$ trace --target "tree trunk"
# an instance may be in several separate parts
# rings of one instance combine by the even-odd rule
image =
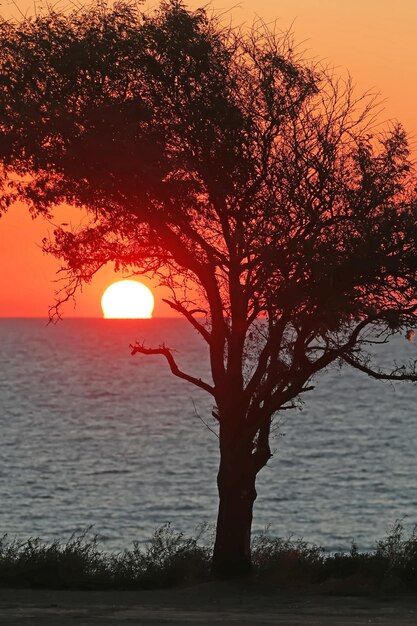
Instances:
[[[212,565],[212,574],[217,577],[234,577],[247,575],[251,568],[251,551],[250,547],[253,505],[257,495],[255,487],[256,473],[252,468],[251,453],[241,454],[237,457],[221,450],[221,458],[217,481],[219,494],[219,507]]]

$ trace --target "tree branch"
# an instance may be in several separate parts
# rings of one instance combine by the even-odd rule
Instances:
[[[146,355],[161,355],[165,357],[170,367],[172,373],[176,376],[189,382],[213,395],[214,395],[214,387],[198,378],[196,378],[179,369],[170,349],[163,345],[158,348],[147,348],[140,344],[130,345],[132,356],[138,353]]]
[[[216,386],[220,385],[225,375],[225,369],[223,359],[227,328],[223,314],[223,304],[216,278],[215,271],[215,265],[211,263],[201,263],[190,250],[185,247],[181,237],[177,234],[166,224],[158,223],[158,231],[163,233],[164,246],[169,250],[176,263],[181,267],[185,267],[196,275],[205,292],[210,309],[212,325],[212,340],[210,344],[210,354],[212,374]]]
[[[279,353],[280,346],[283,335],[288,319],[286,315],[283,315],[280,321],[270,325],[270,334],[259,356],[257,366],[251,378],[247,384],[245,391],[245,396],[250,399],[261,382],[263,377],[268,371],[268,362],[273,356]]]
[[[182,314],[202,336],[209,345],[211,342],[211,333],[201,324],[194,318],[192,311],[188,311],[182,304],[177,301],[173,301],[168,299],[163,298],[162,301],[169,305],[172,309]],[[200,309],[197,309],[198,312],[204,312]]]
[[[411,373],[405,372],[401,374],[394,372],[390,373],[386,373],[374,370],[364,364],[357,361],[348,355],[344,354],[340,356],[345,362],[351,366],[376,379],[381,380],[404,381],[404,380],[417,382],[417,372]],[[400,368],[396,371],[400,371]]]

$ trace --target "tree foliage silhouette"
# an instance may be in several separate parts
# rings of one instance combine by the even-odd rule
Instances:
[[[382,134],[372,131],[375,111],[373,97],[355,98],[350,81],[338,81],[324,69],[299,58],[290,35],[275,33],[260,22],[250,30],[226,28],[203,10],[190,11],[179,1],[171,0],[149,15],[129,4],[119,2],[111,10],[99,5],[66,13],[53,12],[15,23],[4,20],[0,26],[0,142],[3,211],[19,198],[34,212],[49,214],[62,202],[86,208],[92,220],[80,229],[57,228],[54,240],[45,242],[45,249],[65,261],[68,299],[108,261],[140,273],[156,274],[173,292],[168,304],[198,331],[209,352],[212,380],[204,381],[180,369],[169,347],[132,346],[132,353],[162,355],[174,374],[211,393],[219,426],[220,464],[217,481],[220,499],[213,567],[217,574],[242,573],[250,568],[250,535],[256,476],[270,458],[270,423],[277,413],[294,405],[301,394],[312,388],[312,377],[332,363],[344,362],[371,376],[393,380],[417,380],[415,365],[384,372],[372,362],[369,348],[374,340],[382,342],[415,323],[417,254],[416,184],[404,130],[397,124]]]

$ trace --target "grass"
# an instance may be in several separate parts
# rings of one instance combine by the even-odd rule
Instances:
[[[107,553],[100,550],[96,536],[91,537],[91,528],[77,535],[73,535],[67,543],[54,542],[49,544],[43,542],[38,538],[25,541],[9,540],[6,534],[0,541],[0,587],[12,587],[70,589],[110,589],[159,588],[200,581],[208,578],[209,574],[210,548],[199,545],[199,535],[195,538],[187,538],[181,533],[175,532],[168,523],[157,530],[150,541],[143,546],[135,542],[132,549],[116,554]]]
[[[209,581],[211,548],[202,542],[202,536],[207,529],[203,527],[195,538],[188,538],[172,529],[169,524],[158,529],[147,544],[134,543],[133,548],[114,555],[101,550],[96,537],[91,536],[91,529],[71,537],[67,543],[45,543],[37,538],[21,542],[3,537],[0,541],[0,587],[11,587],[77,589],[140,589],[163,588]],[[417,591],[417,526],[407,535],[401,523],[396,523],[386,538],[377,542],[373,551],[361,554],[353,544],[349,553],[327,554],[322,548],[291,537],[287,539],[271,538],[265,533],[253,538],[253,580],[282,589],[305,589],[326,593],[359,593]]]

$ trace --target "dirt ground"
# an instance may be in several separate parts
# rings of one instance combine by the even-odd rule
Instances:
[[[121,625],[160,626],[168,624],[182,626],[194,625],[206,626],[213,624],[239,624],[259,626],[266,624],[297,626],[363,626],[373,624],[381,626],[417,626],[417,598],[409,596],[385,597],[348,597],[301,594],[284,594],[271,590],[262,592],[241,584],[231,583],[209,583],[186,588],[164,591],[124,591],[94,592],[90,591],[0,590],[0,626],[64,626],[75,625],[104,626],[108,624]]]

